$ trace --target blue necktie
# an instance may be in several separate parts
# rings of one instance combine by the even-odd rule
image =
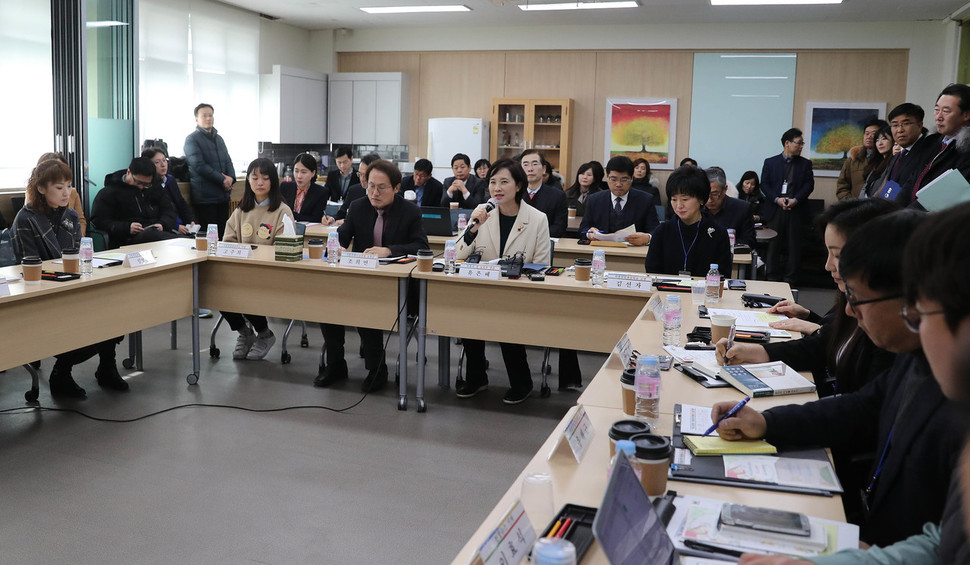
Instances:
[[[617,196],[615,203],[614,210],[615,214],[619,215],[622,211],[621,202],[621,198]]]

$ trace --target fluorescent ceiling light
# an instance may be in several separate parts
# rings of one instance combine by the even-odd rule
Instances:
[[[592,1],[581,1],[574,2],[543,4],[521,4],[517,6],[524,11],[542,11],[565,10],[581,10],[602,9],[625,8],[636,8],[639,6],[637,1],[633,0],[609,1],[598,2]]]
[[[120,26],[126,26],[130,24],[118,21],[92,21],[90,22],[86,22],[86,28],[102,28]]]
[[[449,12],[466,12],[472,10],[465,5],[412,5],[410,6],[363,7],[359,9],[370,14],[418,13]]]
[[[797,5],[812,5],[835,4],[841,4],[843,0],[710,0],[712,6],[739,6],[772,5],[784,6]]]

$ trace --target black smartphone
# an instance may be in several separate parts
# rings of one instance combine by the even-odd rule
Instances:
[[[728,290],[737,290],[746,291],[746,283],[744,280],[736,279],[728,279]]]

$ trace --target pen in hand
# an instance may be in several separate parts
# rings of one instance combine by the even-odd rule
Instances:
[[[715,422],[703,433],[701,437],[706,437],[718,428],[719,424],[726,419],[735,416],[752,398],[748,396],[733,407],[730,411]]]

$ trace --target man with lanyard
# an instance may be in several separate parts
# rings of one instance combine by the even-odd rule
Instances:
[[[814,177],[811,161],[800,156],[805,143],[801,130],[792,127],[782,135],[783,153],[765,159],[761,177],[762,181],[761,188],[766,197],[761,209],[763,219],[777,232],[777,236],[769,243],[767,266],[769,280],[782,280],[781,256],[786,250],[788,257],[787,264],[782,278],[791,285],[796,284],[796,277],[800,264],[801,231],[808,219],[808,208],[805,202],[814,190]]]
[[[337,169],[329,172],[325,183],[325,187],[329,193],[329,200],[333,202],[338,202],[342,201],[350,186],[361,183],[360,178],[357,170],[353,169],[352,154],[352,149],[348,146],[341,146],[336,149],[335,156],[335,161]]]
[[[538,150],[528,149],[520,156],[520,163],[527,177],[527,193],[523,200],[531,206],[545,213],[549,221],[549,236],[553,238],[564,237],[568,222],[568,205],[566,196],[564,191],[542,183],[542,179],[545,169],[542,157]]]
[[[924,166],[914,182],[910,192],[901,192],[896,201],[903,205],[909,205],[917,200],[916,192],[950,169],[957,168],[962,169],[968,165],[968,153],[964,143],[957,143],[957,138],[970,121],[970,87],[963,84],[952,84],[943,89],[935,105],[934,116],[937,133],[927,136],[924,144],[926,149],[923,153]]]

